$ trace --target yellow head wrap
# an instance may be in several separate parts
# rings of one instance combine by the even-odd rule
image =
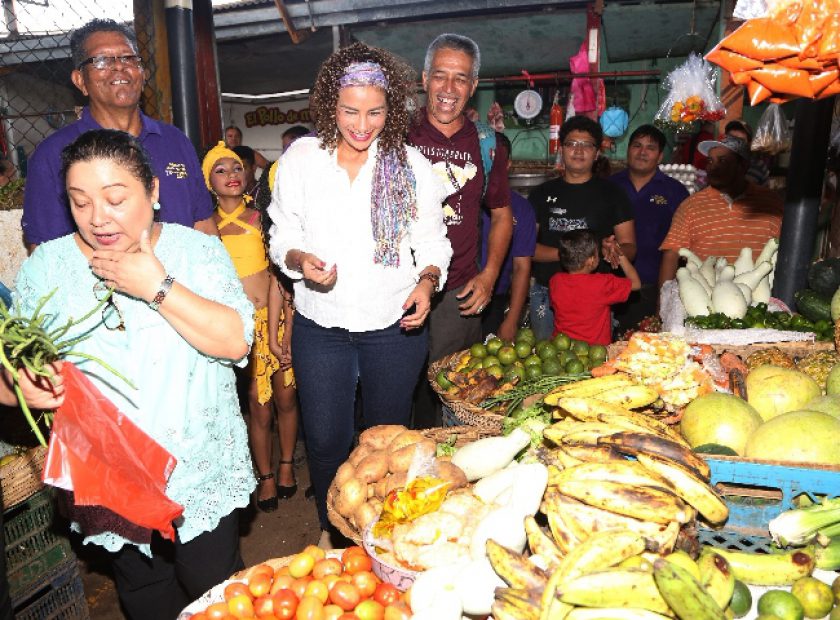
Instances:
[[[211,149],[204,157],[201,167],[207,188],[212,191],[212,187],[210,181],[210,174],[213,167],[221,158],[231,158],[235,160],[241,165],[243,165],[241,159],[234,151],[227,147],[223,141],[219,141],[216,146]]]
[[[267,172],[268,176],[268,181],[269,191],[273,193],[273,189],[275,182],[275,177],[277,169],[279,159],[274,161]]]

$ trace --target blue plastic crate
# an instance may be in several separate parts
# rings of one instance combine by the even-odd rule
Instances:
[[[806,466],[749,460],[738,457],[703,455],[711,469],[711,483],[724,495],[729,511],[729,518],[721,529],[700,529],[700,541],[718,546],[736,549],[766,551],[770,542],[768,526],[769,521],[784,511],[793,508],[793,499],[805,493],[813,499],[820,495],[840,496],[840,467]]]

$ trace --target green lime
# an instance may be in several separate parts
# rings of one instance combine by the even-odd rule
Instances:
[[[469,369],[481,368],[483,362],[483,358],[479,357],[471,357],[466,367]]]
[[[523,360],[524,364],[526,367],[534,365],[541,365],[542,361],[540,357],[536,354],[532,354]]]
[[[748,586],[736,578],[734,591],[729,606],[733,613],[735,618],[741,618],[748,614],[752,606],[752,596]]]
[[[503,379],[512,383],[515,383],[524,380],[526,376],[526,370],[523,368],[515,366],[511,366],[504,372]]]
[[[781,620],[783,619],[774,614],[759,614],[756,618],[756,620]]]
[[[488,355],[487,357],[483,358],[482,363],[482,368],[488,368],[492,366],[501,366],[501,363],[497,356],[493,355]]]
[[[500,365],[494,365],[487,368],[485,368],[486,372],[490,375],[496,379],[500,380],[503,378],[504,372]]]
[[[552,358],[544,359],[542,366],[542,370],[544,375],[549,375],[556,376],[562,374],[564,369],[556,357]]]
[[[760,614],[768,614],[777,616],[781,620],[803,620],[804,616],[804,610],[800,602],[794,595],[789,592],[778,590],[769,590],[762,595],[759,599],[757,609]]]
[[[517,355],[520,359],[524,359],[531,355],[532,351],[532,347],[530,343],[524,340],[518,340],[514,346],[514,349]]]
[[[813,577],[805,577],[796,581],[791,588],[791,592],[801,604],[806,618],[822,618],[829,613],[834,605],[834,594],[831,587],[819,580]]]
[[[470,353],[473,358],[484,358],[488,353],[486,346],[482,343],[474,343],[470,348]]]
[[[497,356],[502,365],[508,366],[512,364],[517,361],[518,357],[515,350],[513,346],[506,345],[499,349],[497,353]]]
[[[540,365],[534,365],[526,366],[525,371],[525,376],[527,380],[531,381],[539,378],[543,376],[543,371],[541,363]]]
[[[587,356],[589,351],[589,346],[586,342],[579,340],[573,340],[570,348],[572,352],[580,356]]]
[[[543,360],[546,360],[552,358],[557,358],[558,354],[557,350],[552,343],[545,341],[547,342],[539,343],[543,345],[536,350],[536,354]]]
[[[580,359],[572,352],[568,350],[558,352],[558,359],[564,366],[567,362]]]
[[[516,341],[524,340],[529,341],[532,345],[536,343],[536,336],[531,328],[520,328],[517,332],[515,338]]]
[[[571,360],[565,364],[564,370],[568,374],[580,374],[584,372],[585,368],[583,363],[578,359],[574,360]]]
[[[608,355],[607,348],[602,345],[594,345],[589,348],[588,355],[590,359],[600,362],[606,361]]]
[[[566,335],[562,333],[558,333],[554,338],[552,342],[558,351],[567,350],[571,347],[571,339]]]
[[[437,374],[435,379],[437,383],[442,389],[447,390],[453,387],[453,383],[447,379],[446,370],[440,370]]]
[[[496,355],[501,347],[504,346],[504,341],[497,337],[495,337],[487,342],[486,347],[487,353],[491,355]]]

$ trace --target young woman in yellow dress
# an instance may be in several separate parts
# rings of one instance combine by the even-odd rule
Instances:
[[[214,197],[217,205],[215,219],[223,243],[231,257],[246,294],[255,307],[255,332],[250,361],[251,379],[248,392],[249,408],[249,437],[258,483],[256,505],[264,512],[276,511],[279,496],[290,498],[296,490],[293,468],[293,455],[297,430],[297,411],[289,356],[282,355],[283,341],[288,342],[278,330],[275,337],[282,337],[280,349],[270,346],[270,314],[273,309],[275,327],[292,312],[291,298],[283,292],[270,270],[259,211],[248,206],[244,183],[244,168],[240,158],[221,142],[208,152],[202,163],[202,171],[207,185]],[[271,468],[271,404],[273,389],[278,391],[278,415],[284,415],[278,423],[281,432],[279,485]],[[283,364],[272,351],[272,347],[284,357]],[[274,374],[280,375],[273,381]]]

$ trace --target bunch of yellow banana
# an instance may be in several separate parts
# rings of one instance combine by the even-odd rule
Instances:
[[[594,535],[565,555],[557,546],[547,552],[546,545],[552,545],[551,538],[532,523],[528,525],[530,546],[541,550],[528,560],[488,540],[487,556],[496,571],[509,587],[496,589],[493,616],[497,620],[662,620],[676,618],[683,620],[723,620],[730,616],[726,611],[735,589],[735,577],[726,559],[709,548],[704,549],[696,563],[687,553],[680,551],[661,557],[645,552],[646,540],[637,533],[627,530],[614,530]],[[548,552],[557,560],[545,570],[536,567],[537,563],[546,562]]]
[[[588,379],[562,385],[555,388],[544,397],[544,404],[551,406],[558,406],[557,401],[562,398],[596,398],[603,402],[630,409],[636,409],[650,406],[659,400],[659,394],[653,389],[638,382],[627,373],[619,372],[614,374],[596,378]]]

